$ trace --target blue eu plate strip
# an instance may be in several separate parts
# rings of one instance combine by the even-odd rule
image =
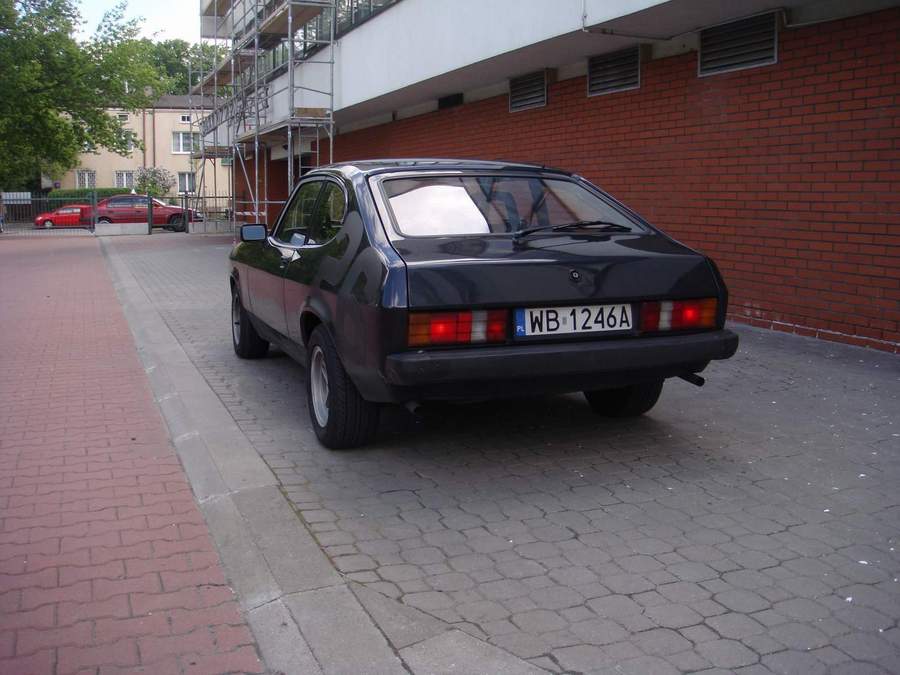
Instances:
[[[525,309],[515,309],[515,333],[516,337],[523,337],[527,336],[526,330],[525,313]]]

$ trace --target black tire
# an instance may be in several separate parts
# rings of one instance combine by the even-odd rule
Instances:
[[[657,402],[660,396],[664,381],[660,379],[655,381],[631,385],[621,388],[589,391],[585,391],[584,395],[594,413],[607,417],[622,418],[639,416],[649,411]]]
[[[168,223],[172,231],[181,232],[185,231],[183,220],[181,215],[174,215],[170,217]]]
[[[307,397],[310,420],[319,441],[328,448],[339,449],[358,447],[373,442],[377,432],[379,412],[378,404],[364,400],[344,369],[331,336],[322,325],[314,328],[307,347],[308,356],[307,381]],[[321,384],[314,384],[313,380],[321,371],[323,367],[326,375],[324,389],[326,393],[322,396]],[[325,402],[325,419],[321,420],[321,412],[316,411],[316,399]]]
[[[110,223],[112,222],[109,218],[105,217],[102,217],[97,219],[97,223]]]
[[[46,220],[45,222],[44,220],[44,228],[47,229],[51,229],[54,227],[54,223],[50,220]]]
[[[248,314],[243,307],[238,290],[233,287],[232,292],[232,333],[234,352],[238,357],[246,359],[258,359],[266,355],[269,347],[269,342],[260,337],[252,323]]]

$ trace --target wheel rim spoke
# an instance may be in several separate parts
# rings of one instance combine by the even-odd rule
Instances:
[[[310,366],[309,374],[311,402],[317,423],[323,428],[327,425],[329,414],[328,402],[329,388],[327,369],[324,353],[320,346],[316,346],[313,351]]]
[[[238,298],[235,294],[233,298],[232,307],[232,322],[233,326],[232,331],[235,344],[239,344],[240,340],[240,307]]]

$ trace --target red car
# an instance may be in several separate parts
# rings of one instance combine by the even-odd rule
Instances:
[[[148,204],[146,195],[135,195],[129,194],[110,197],[97,202],[97,222],[146,223],[148,218]],[[153,216],[153,226],[163,226],[169,229],[182,229],[184,220],[182,207],[170,205],[154,197]],[[188,215],[189,220],[194,221],[202,220],[202,216],[194,210],[189,210]]]
[[[35,228],[74,227],[81,227],[90,224],[90,205],[86,204],[70,204],[58,208],[52,211],[39,214],[35,217],[34,224]]]

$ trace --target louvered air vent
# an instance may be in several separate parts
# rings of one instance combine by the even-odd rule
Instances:
[[[591,96],[638,88],[640,84],[640,46],[634,47],[592,57],[588,60],[588,95]]]
[[[699,76],[772,64],[777,61],[777,38],[776,13],[770,13],[736,21],[703,30],[700,37]]]
[[[509,105],[510,112],[514,112],[547,105],[546,71],[542,70],[510,80]]]

